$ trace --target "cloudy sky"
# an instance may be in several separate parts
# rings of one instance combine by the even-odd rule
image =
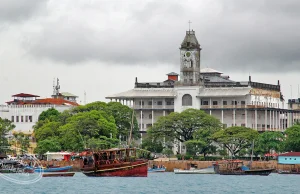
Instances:
[[[223,72],[236,81],[246,81],[251,74],[253,81],[275,84],[280,80],[285,98],[297,97],[300,71],[300,1],[294,0],[200,0],[171,1],[163,0],[150,1],[142,0],[63,0],[59,1],[49,0],[0,0],[0,85],[1,89],[0,104],[11,99],[11,95],[20,92],[37,94],[43,97],[49,97],[52,93],[53,77],[59,77],[61,85],[61,91],[67,91],[78,95],[83,103],[85,90],[87,95],[87,102],[99,100],[104,101],[106,96],[133,88],[135,76],[140,81],[163,81],[169,72],[179,72],[179,47],[189,26],[187,21],[191,20],[191,29],[196,30],[196,35],[203,49],[201,54],[201,66],[213,68]]]

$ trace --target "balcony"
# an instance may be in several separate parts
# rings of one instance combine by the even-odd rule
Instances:
[[[134,105],[133,107],[134,109],[149,110],[161,110],[170,109],[174,109],[174,105],[141,105],[143,106],[139,105]]]

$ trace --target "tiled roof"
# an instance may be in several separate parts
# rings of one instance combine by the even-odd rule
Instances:
[[[12,95],[12,97],[39,97],[41,96],[30,94],[24,93],[20,93],[18,94]]]
[[[278,156],[299,156],[300,158],[300,152],[289,152],[287,153],[281,154]]]
[[[58,98],[47,98],[43,99],[38,99],[31,103],[34,104],[48,104],[59,105],[63,105],[78,106],[79,104],[75,102],[73,102],[66,100]]]

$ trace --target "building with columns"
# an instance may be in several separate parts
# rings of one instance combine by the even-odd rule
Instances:
[[[261,83],[253,81],[250,75],[246,81],[234,81],[228,76],[219,71],[209,68],[204,68],[200,70],[200,56],[201,48],[195,35],[195,31],[188,30],[180,47],[180,80],[179,74],[172,72],[168,74],[166,80],[161,82],[138,82],[137,77],[135,80],[135,85],[133,89],[105,97],[108,99],[120,102],[133,108],[136,112],[138,123],[139,121],[140,132],[143,133],[157,121],[159,117],[164,116],[172,112],[180,112],[188,108],[200,109],[217,118],[222,122],[224,127],[237,126],[242,126],[249,127],[261,132],[266,131],[283,131],[294,122],[293,115],[298,115],[300,110],[285,109],[285,101],[281,92],[281,88],[279,80],[274,84]]]

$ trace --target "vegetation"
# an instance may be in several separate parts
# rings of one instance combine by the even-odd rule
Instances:
[[[259,135],[257,131],[253,130],[253,129],[240,126],[233,126],[217,132],[212,135],[212,139],[216,142],[221,146],[223,145],[224,147],[228,149],[232,156],[234,156],[244,149],[249,148],[252,144],[252,143],[258,136]]]
[[[7,119],[2,119],[0,116],[0,153],[8,151],[7,150],[7,148],[5,147],[9,146],[8,140],[7,136],[10,131],[12,131],[15,127],[15,126],[11,121]]]
[[[103,103],[105,102],[95,102],[83,106],[79,106],[67,111],[61,113],[52,108],[45,111],[39,116],[39,120],[34,127],[34,131],[37,142],[37,147],[35,151],[40,154],[49,151],[58,151],[63,150],[76,151],[80,151],[87,147],[95,149],[100,149],[114,147],[118,145],[119,141],[118,139],[127,139],[130,131],[132,118],[133,110],[128,107],[117,102]],[[138,125],[135,117],[134,116],[133,134],[133,138],[138,138],[139,134]]]
[[[286,129],[285,133],[287,136],[284,142],[283,143],[283,150],[286,151],[292,151],[299,152],[300,150],[300,126],[297,122],[297,124],[287,129]]]

